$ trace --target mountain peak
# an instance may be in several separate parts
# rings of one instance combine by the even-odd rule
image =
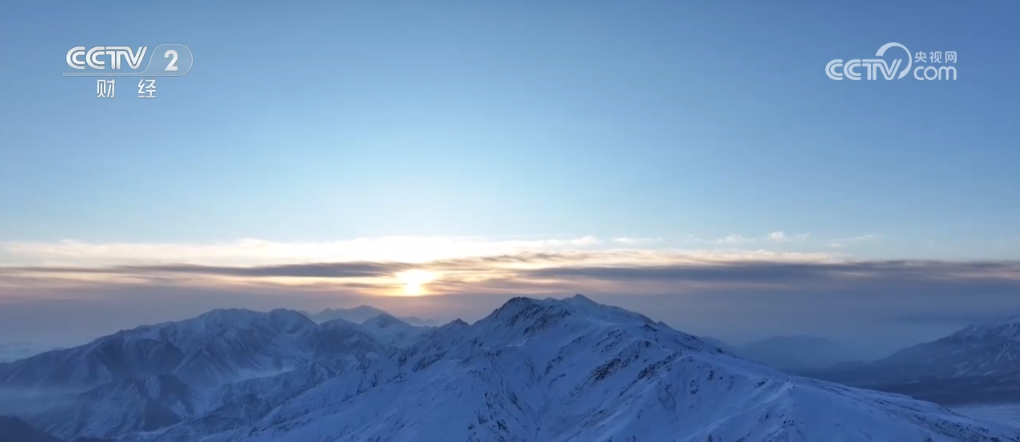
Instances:
[[[377,308],[367,305],[363,304],[353,308],[347,309],[349,311],[355,311],[359,312],[363,311],[378,312],[383,312],[383,311]]]
[[[569,298],[559,299],[553,298],[537,299],[525,297],[513,297],[489,316],[504,316],[509,315],[515,317],[525,310],[529,310],[560,311],[559,316],[564,317],[576,314],[593,319],[631,321],[635,320],[654,325],[654,321],[643,315],[617,307],[598,303],[582,295],[578,294]]]
[[[380,309],[365,305],[361,305],[351,308],[328,308],[321,311],[319,313],[307,315],[311,320],[317,323],[322,323],[339,318],[351,322],[359,324],[364,323],[365,321],[380,315],[388,313]]]
[[[518,296],[512,298],[505,303],[504,303],[503,307],[510,306],[521,306],[532,305],[538,301],[532,298],[522,296]]]
[[[575,294],[574,296],[567,299],[567,301],[572,303],[586,305],[597,305],[599,304],[585,296],[581,294]]]
[[[616,307],[600,304],[580,295],[564,299],[547,298],[539,300],[525,297],[515,297],[489,315],[471,326],[483,330],[500,330],[495,333],[507,339],[531,338],[539,334],[550,333],[557,336],[566,333],[601,333],[597,330],[619,327],[632,330],[639,335],[669,328],[658,326],[645,316]]]
[[[217,324],[226,324],[241,325],[249,322],[261,313],[246,309],[234,308],[224,309],[220,309],[214,309],[202,314],[195,318],[203,321],[208,324],[216,323]]]
[[[1014,314],[1009,316],[998,319],[990,322],[984,325],[995,326],[1001,326],[1020,325],[1020,314]]]
[[[281,309],[275,309],[269,312],[260,312],[246,309],[233,308],[229,309],[215,309],[205,313],[191,320],[185,320],[175,324],[193,324],[200,323],[205,326],[224,327],[234,327],[245,329],[260,321],[269,321],[283,330],[290,332],[295,331],[305,326],[313,324],[308,317],[295,310]]]
[[[285,309],[275,309],[269,312],[269,317],[275,322],[286,326],[287,329],[295,329],[305,325],[309,325],[313,324],[311,319],[297,311]]]
[[[993,322],[967,326],[948,336],[933,342],[960,340],[958,339],[971,340],[988,341],[1004,339],[1009,340],[1013,340],[1020,339],[1020,322],[1013,322],[1005,320],[1001,320]]]
[[[385,328],[395,326],[410,326],[410,325],[392,315],[384,312],[374,317],[368,319],[361,323],[364,325],[373,325],[379,328]]]
[[[172,330],[164,324],[134,343],[118,338],[92,358],[68,352],[42,358],[17,372],[67,386],[67,371],[91,372],[128,368],[122,375],[110,376],[65,412],[62,403],[39,427],[67,440],[84,434],[132,441],[158,430],[161,441],[242,440],[253,442],[302,442],[310,440],[415,440],[427,437],[451,440],[550,440],[565,441],[616,440],[801,440],[1020,441],[1019,431],[967,419],[933,404],[803,379],[723,354],[701,340],[631,312],[577,296],[565,299],[515,298],[472,326],[458,319],[436,329],[390,327],[383,334],[341,319],[311,327],[311,335],[279,333],[279,324],[293,318],[293,312],[282,310],[265,313],[226,309],[208,314],[209,321],[254,317],[248,330],[205,327],[200,320]],[[152,366],[155,339],[176,340],[193,340],[171,364]],[[398,320],[390,315],[379,315],[375,321]]]
[[[884,358],[843,370],[832,370],[817,374],[823,379],[841,381],[852,385],[897,392],[908,392],[912,396],[922,399],[936,401],[958,401],[961,396],[975,402],[983,401],[992,402],[1010,400],[1020,394],[1015,381],[1020,374],[1020,316],[1012,315],[1001,319],[970,325],[941,338],[904,348]],[[917,381],[924,378],[923,388],[918,388]]]
[[[960,330],[947,337],[949,339],[985,340],[992,339],[1005,339],[1011,341],[1015,341],[1020,340],[1020,315],[1013,315],[1007,317],[979,324],[971,325]]]
[[[383,310],[363,304],[358,306],[349,308],[326,308],[318,314],[338,313],[361,314],[366,314],[375,315],[385,313]]]

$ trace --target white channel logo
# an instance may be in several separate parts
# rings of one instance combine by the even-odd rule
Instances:
[[[923,81],[942,80],[957,80],[957,71],[955,66],[945,65],[935,66],[931,64],[924,65],[929,59],[926,52],[919,52],[913,56],[908,48],[899,43],[891,42],[880,47],[873,58],[844,60],[840,59],[833,59],[826,64],[826,75],[833,80],[876,80],[880,78],[887,80],[896,80],[905,78],[908,74],[913,73],[914,79]],[[931,63],[942,63],[942,52],[932,51]],[[956,63],[956,51],[946,51],[946,62]],[[906,58],[890,58],[904,56]]]
[[[127,46],[99,46],[93,47],[87,50],[84,46],[76,46],[67,52],[66,57],[66,62],[72,69],[81,70],[85,69],[86,65],[90,68],[100,70],[106,69],[106,60],[99,58],[105,56],[109,58],[110,68],[114,70],[121,69],[122,61],[127,63],[130,69],[138,69],[141,65],[148,48],[147,46],[140,46],[136,51]]]
[[[164,43],[156,46],[150,51],[148,46],[139,46],[135,48],[128,46],[96,46],[88,48],[84,46],[75,46],[66,52],[65,61],[70,70],[63,73],[64,76],[85,76],[100,77],[123,76],[184,76],[194,64],[194,55],[187,45],[176,43]]]

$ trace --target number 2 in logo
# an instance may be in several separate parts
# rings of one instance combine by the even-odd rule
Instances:
[[[178,60],[178,54],[176,50],[167,50],[164,55],[164,58],[169,58],[171,59],[165,70],[166,71],[174,72],[178,71],[178,67],[176,64]]]

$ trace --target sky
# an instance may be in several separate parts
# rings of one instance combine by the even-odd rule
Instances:
[[[0,80],[5,86],[0,107],[0,340],[80,341],[141,323],[188,317],[214,307],[317,309],[366,303],[417,316],[477,319],[513,295],[562,297],[578,292],[647,314],[684,330],[742,342],[770,334],[817,334],[889,348],[937,337],[967,323],[1020,311],[1020,155],[1016,131],[1020,32],[1011,22],[1020,7],[1010,2],[537,2],[184,2],[166,3],[67,3],[58,8],[26,1],[0,6],[0,37],[11,43],[1,49]],[[120,45],[154,47],[161,43],[185,43],[194,53],[195,65],[184,77],[159,78],[156,100],[137,99],[130,81],[120,82],[116,99],[96,99],[95,78],[64,77],[66,51],[75,46]],[[956,51],[956,80],[833,81],[824,72],[830,59],[866,59],[891,41],[917,52]]]

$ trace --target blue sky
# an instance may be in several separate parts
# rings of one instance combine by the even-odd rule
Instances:
[[[1018,31],[1007,23],[1017,8],[1007,3],[916,2],[744,4],[711,2],[579,3],[513,2],[451,2],[447,5],[256,5],[220,1],[122,6],[66,5],[58,12],[38,3],[5,6],[3,33],[21,43],[5,49],[2,162],[0,166],[0,240],[207,241],[246,238],[309,240],[396,235],[627,235],[670,239],[762,234],[779,230],[829,238],[881,233],[885,244],[869,253],[898,257],[1018,257],[1020,234],[1020,155],[1016,142]],[[65,50],[75,45],[154,45],[178,41],[190,45],[198,62],[186,77],[161,80],[158,100],[137,100],[125,89],[116,101],[95,100],[93,79],[62,77]],[[960,78],[954,82],[833,82],[824,76],[824,63],[833,58],[865,57],[890,40],[916,50],[956,50]]]
[[[298,3],[224,2],[14,4],[2,6],[0,35],[6,42],[0,78],[5,86],[0,107],[0,264],[112,265],[144,258],[200,264],[252,264],[252,259],[201,260],[214,247],[234,247],[222,256],[244,255],[243,241],[263,241],[288,250],[253,260],[275,264],[321,260],[357,238],[430,238],[513,252],[563,251],[596,237],[604,250],[625,245],[645,251],[754,252],[875,259],[1020,260],[1020,151],[1017,140],[1020,31],[1012,22],[1020,7],[1010,2],[485,2],[453,1],[382,5],[375,2]],[[94,78],[64,78],[66,50],[76,45],[154,45],[181,42],[192,48],[196,64],[185,77],[160,79],[156,100],[138,100],[130,88],[120,88],[116,100],[96,100]],[[831,81],[823,70],[831,58],[866,58],[891,40],[917,51],[957,51],[957,81]]]

